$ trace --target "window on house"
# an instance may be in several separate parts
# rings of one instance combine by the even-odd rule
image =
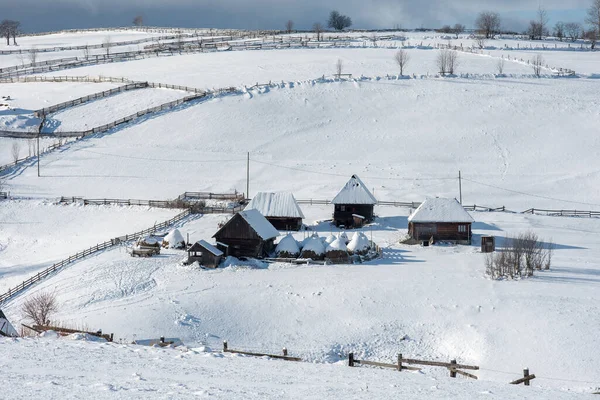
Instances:
[[[459,225],[458,228],[458,232],[461,233],[466,233],[467,231],[467,226],[465,225]]]
[[[341,205],[340,208],[341,211],[346,211],[346,207],[343,205]]]

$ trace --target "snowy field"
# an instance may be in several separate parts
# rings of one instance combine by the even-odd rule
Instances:
[[[208,190],[219,192],[245,189],[245,152],[251,152],[251,192],[262,190],[292,190],[298,198],[331,199],[352,173],[359,174],[380,200],[421,201],[427,196],[458,196],[458,171],[475,182],[463,181],[464,203],[506,207],[516,210],[549,207],[591,209],[600,204],[596,152],[588,150],[600,146],[595,130],[600,118],[595,105],[598,82],[594,80],[512,79],[469,80],[465,79],[418,79],[414,80],[290,84],[283,88],[220,98],[156,117],[100,138],[90,138],[72,145],[69,150],[45,156],[42,162],[43,179],[32,169],[24,169],[8,183],[14,194],[33,196],[44,194],[101,197],[167,199],[186,191]],[[537,194],[551,199],[524,195],[501,189]],[[354,157],[358,144],[361,157]]]
[[[117,399],[200,399],[249,400],[272,398],[297,399],[363,399],[368,398],[386,400],[405,398],[420,400],[441,399],[483,399],[524,400],[550,398],[558,400],[581,399],[581,394],[569,393],[531,387],[517,387],[503,383],[477,382],[446,378],[434,378],[412,373],[347,367],[343,365],[330,365],[288,362],[207,353],[202,349],[181,350],[149,348],[119,344],[84,342],[75,340],[59,340],[46,337],[39,339],[0,339],[0,350],[4,356],[0,360],[4,377],[10,385],[4,392],[13,398],[32,398],[42,394],[45,400],[59,400],[70,398]],[[40,369],[40,359],[61,367]]]
[[[449,360],[456,357],[459,362],[481,366],[480,379],[501,382],[517,378],[522,368],[529,366],[539,378],[534,385],[589,391],[600,378],[596,363],[600,356],[600,341],[595,330],[600,322],[600,265],[597,260],[600,249],[595,236],[600,233],[600,220],[513,215],[502,213],[474,213],[474,245],[424,247],[399,245],[398,240],[407,230],[407,208],[377,207],[378,220],[364,232],[384,249],[384,259],[357,265],[295,266],[280,264],[245,266],[235,263],[219,270],[204,270],[178,265],[186,253],[174,250],[163,251],[160,257],[149,259],[131,258],[123,248],[110,251],[72,266],[30,291],[56,291],[61,308],[55,319],[68,323],[111,332],[126,342],[141,338],[165,336],[181,338],[189,347],[206,346],[218,350],[225,339],[232,348],[278,354],[283,346],[307,360],[326,363],[342,361],[351,350],[361,359],[392,361],[399,352],[410,358]],[[479,235],[490,234],[501,237],[532,228],[542,238],[556,243],[552,270],[520,282],[492,282],[484,276],[484,257],[477,247]],[[208,215],[180,227],[184,236],[189,233],[192,241],[211,238],[224,216]],[[307,224],[330,217],[331,207],[303,206]],[[22,296],[3,310],[15,321],[19,321]],[[313,227],[322,237],[337,231],[325,222]],[[446,376],[447,371],[433,368],[423,371],[430,377]],[[552,381],[552,377],[586,382]]]
[[[25,36],[17,38],[18,46],[14,46],[11,39],[11,45],[7,46],[5,40],[0,45],[0,50],[13,50],[37,48],[41,49],[43,48],[64,47],[103,44],[108,37],[112,43],[130,41],[168,35],[164,33],[159,33],[129,30],[116,31],[112,30],[100,31],[67,32],[36,36]]]
[[[57,261],[61,260],[87,248],[115,237],[149,228],[155,223],[170,219],[177,214],[177,210],[151,209],[139,207],[55,205],[48,201],[3,201],[0,205],[0,289],[2,293]]]
[[[307,49],[223,52],[195,54],[176,56],[176,64],[172,57],[163,57],[116,64],[109,64],[80,68],[52,73],[56,75],[99,75],[125,77],[131,79],[159,82],[203,88],[216,88],[245,85],[250,86],[260,83],[313,79],[323,75],[330,76],[336,73],[336,63],[339,58],[344,62],[343,72],[355,76],[396,75],[398,70],[393,58],[398,49],[355,48],[357,49]],[[411,61],[403,74],[434,75],[438,72],[436,65],[437,51],[410,49]],[[494,74],[496,61],[491,58],[462,52],[459,57],[460,61],[457,73]],[[506,62],[505,74],[532,75],[532,69],[519,63]]]
[[[109,123],[137,112],[188,96],[190,93],[178,90],[145,88],[123,92],[54,113],[49,116],[44,127],[44,132],[72,132],[83,131]]]

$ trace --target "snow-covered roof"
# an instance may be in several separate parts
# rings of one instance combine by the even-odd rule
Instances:
[[[17,337],[18,335],[17,331],[16,331],[2,311],[1,309],[0,312],[0,332],[1,332],[5,335],[13,337]]]
[[[276,217],[299,218],[305,218],[292,193],[288,192],[258,192],[245,208],[245,210],[256,209],[265,217]]]
[[[197,243],[204,248],[214,255],[217,256],[222,256],[223,254],[224,253],[211,244],[205,241],[206,240],[201,240],[197,242]]]
[[[427,223],[439,222],[454,223],[471,223],[475,221],[456,199],[444,198],[427,198],[409,217],[408,222]]]
[[[378,201],[376,199],[357,175],[352,175],[351,179],[347,182],[340,192],[336,195],[332,202],[334,204],[371,204],[375,205]]]
[[[258,235],[260,237],[264,240],[272,239],[279,236],[279,232],[273,226],[258,210],[254,209],[250,209],[239,212],[240,216],[247,222]]]

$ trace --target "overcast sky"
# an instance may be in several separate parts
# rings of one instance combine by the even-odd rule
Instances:
[[[475,17],[480,10],[491,10],[499,12],[503,18],[504,28],[522,31],[541,3],[549,12],[552,24],[558,20],[583,22],[585,11],[592,0],[369,0],[161,0],[0,0],[2,18],[21,20],[23,30],[30,32],[75,28],[125,26],[130,25],[134,16],[138,14],[143,15],[146,25],[159,26],[204,27],[254,29],[282,29],[286,20],[293,19],[296,29],[309,29],[315,21],[325,22],[329,11],[335,9],[353,18],[354,28],[392,28],[398,24],[405,28],[433,27],[460,22],[471,28]]]

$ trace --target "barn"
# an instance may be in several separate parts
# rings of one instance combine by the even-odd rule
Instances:
[[[217,268],[220,263],[221,259],[223,255],[223,252],[204,240],[200,240],[193,245],[188,249],[188,259],[187,264],[191,264],[196,261],[201,265],[207,268]]]
[[[267,219],[258,210],[252,209],[242,211],[236,214],[215,233],[214,237],[217,241],[217,248],[223,252],[225,256],[244,257],[261,258],[270,254],[274,248],[274,239],[280,234]]]
[[[433,237],[433,241],[445,241],[454,242],[460,244],[471,244],[473,219],[471,216],[456,199],[442,198],[429,198],[422,203],[408,218],[409,226],[409,233],[412,238],[419,241],[429,240]]]
[[[377,200],[357,175],[353,175],[350,179],[332,201],[334,205],[334,210],[333,221],[336,226],[344,225],[346,227],[359,227],[365,223],[372,222],[374,215],[374,206],[377,202]]]
[[[278,230],[297,231],[301,229],[304,216],[293,194],[289,192],[258,192],[246,207],[245,210],[256,209]]]

